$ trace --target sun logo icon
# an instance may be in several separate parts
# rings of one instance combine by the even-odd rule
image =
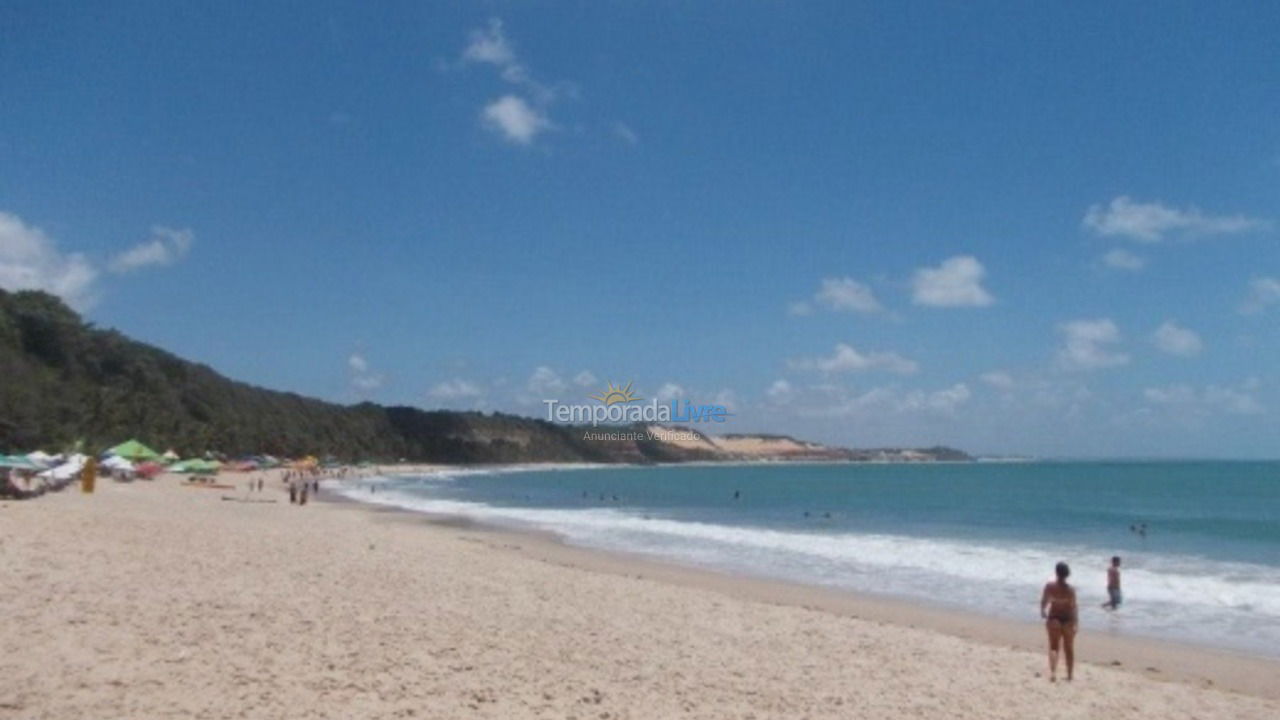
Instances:
[[[628,403],[641,399],[632,393],[632,383],[627,383],[625,387],[616,387],[610,381],[606,390],[597,395],[590,396],[591,398],[599,401],[606,406],[622,403]]]

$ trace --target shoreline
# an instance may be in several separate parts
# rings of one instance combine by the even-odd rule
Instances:
[[[1073,718],[1268,718],[1280,715],[1280,698],[1256,673],[1275,678],[1275,663],[1159,644],[1116,640],[1114,658],[1104,638],[1082,635],[1076,683],[1048,683],[1040,629],[803,586],[731,576],[562,544],[554,537],[333,497],[326,489],[304,507],[290,505],[279,471],[220,475],[234,490],[187,486],[174,474],[132,483],[101,482],[92,496],[71,488],[31,502],[0,502],[0,608],[0,720],[73,717],[328,718],[530,718],[771,717],[1025,720],[1027,716]],[[268,478],[262,493],[244,490],[251,478]]]
[[[642,553],[603,549],[573,544],[555,531],[517,528],[458,515],[421,511],[349,497],[322,486],[322,497],[334,504],[390,517],[416,518],[423,524],[471,533],[494,549],[546,563],[618,576],[648,579],[684,587],[710,591],[738,599],[806,609],[903,628],[920,628],[991,646],[1044,654],[1046,639],[1043,624],[917,601],[911,598],[875,594],[695,566]],[[1280,659],[1238,650],[1137,635],[1122,635],[1089,630],[1082,627],[1077,640],[1077,662],[1118,669],[1153,680],[1187,683],[1280,701],[1280,687],[1274,680],[1280,672]],[[445,471],[467,467],[438,466],[435,470]],[[507,468],[511,472],[541,468]]]

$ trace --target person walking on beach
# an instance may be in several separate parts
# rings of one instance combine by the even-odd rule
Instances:
[[[1103,604],[1103,608],[1111,610],[1117,610],[1122,602],[1122,597],[1120,575],[1120,570],[1121,560],[1119,556],[1112,556],[1111,563],[1107,570],[1107,583],[1106,587],[1109,598],[1108,602]]]
[[[1075,589],[1066,581],[1070,574],[1069,566],[1064,562],[1058,562],[1055,568],[1056,580],[1048,582],[1044,587],[1040,603],[1041,616],[1045,619],[1049,643],[1049,654],[1050,682],[1056,682],[1057,665],[1060,645],[1065,656],[1066,670],[1066,680],[1071,681],[1073,677],[1074,655],[1074,639],[1078,625],[1078,610]]]
[[[295,482],[289,482],[289,495],[291,504],[295,504],[297,501],[297,495],[298,491],[297,486]]]

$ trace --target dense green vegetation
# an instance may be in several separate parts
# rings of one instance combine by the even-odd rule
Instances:
[[[436,462],[631,461],[682,459],[665,448],[647,449],[640,443],[586,442],[582,430],[511,415],[440,411],[430,412],[408,407],[384,407],[368,403],[344,406],[228,380],[208,367],[187,361],[113,331],[93,328],[54,296],[40,292],[0,292],[0,450],[67,449],[79,443],[88,451],[97,451],[134,436],[159,449],[172,447],[185,457],[211,451],[232,455],[267,453],[284,456],[331,455],[347,460],[407,460]]]

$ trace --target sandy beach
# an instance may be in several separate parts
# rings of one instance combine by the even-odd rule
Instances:
[[[273,474],[264,493],[184,487],[176,475],[149,482],[102,482],[93,496],[72,489],[29,502],[0,502],[0,718],[600,718],[958,718],[1267,718],[1280,716],[1275,662],[1175,645],[1081,633],[1076,682],[1046,682],[1041,628],[790,585],[730,577],[561,546],[553,540],[325,500],[293,507]],[[225,474],[219,480],[243,486],[250,476]]]

